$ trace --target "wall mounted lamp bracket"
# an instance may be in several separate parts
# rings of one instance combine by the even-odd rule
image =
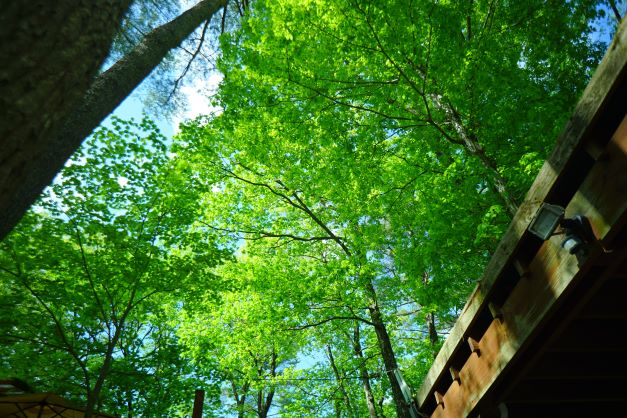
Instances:
[[[589,244],[596,240],[590,224],[587,218],[582,215],[577,215],[572,218],[564,218],[565,209],[560,206],[547,203],[543,203],[536,213],[527,230],[542,240],[547,240],[554,235],[557,228],[561,227],[560,234],[566,235],[561,246],[571,254],[575,254],[581,251]]]

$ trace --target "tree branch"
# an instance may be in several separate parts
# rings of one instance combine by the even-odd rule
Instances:
[[[81,256],[81,261],[84,272],[88,280],[90,288],[92,292],[95,301],[102,316],[103,322],[105,322],[107,326],[108,331],[111,332],[109,320],[107,322],[107,316],[104,310],[103,305],[98,295],[92,275],[90,270],[88,264],[81,237],[80,231],[77,224],[74,222],[74,228],[80,252]],[[105,289],[109,295],[109,293],[105,285]]]
[[[170,101],[173,96],[176,92],[181,81],[185,76],[189,70],[194,60],[198,55],[203,45],[205,37],[206,32],[210,22],[211,21],[207,20],[204,25],[202,30],[200,39],[198,45],[196,49],[193,53],[181,75],[175,80],[174,85],[169,95],[166,100],[166,103]],[[223,12],[226,13],[226,8]]]
[[[313,212],[298,195],[296,190],[289,196],[284,193],[280,192],[273,187],[266,183],[257,182],[247,179],[236,174],[232,171],[222,167],[223,171],[233,178],[254,186],[265,188],[275,195],[279,197],[289,205],[307,214],[311,220],[312,220],[326,232],[330,238],[337,243],[348,256],[352,255],[348,248],[341,238],[334,234],[326,224],[317,216]],[[278,183],[284,190],[290,190],[282,182],[278,181]]]
[[[355,316],[335,316],[324,319],[318,322],[301,325],[298,326],[285,328],[285,330],[296,331],[314,327],[319,326],[332,321],[339,320],[344,320],[359,321],[369,325],[374,326],[372,322],[363,318]]]

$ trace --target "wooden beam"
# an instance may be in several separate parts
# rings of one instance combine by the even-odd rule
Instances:
[[[416,400],[422,409],[428,397],[433,395],[439,381],[446,378],[446,372],[451,365],[449,360],[461,351],[469,328],[473,325],[479,312],[483,309],[503,271],[507,265],[517,260],[516,253],[521,247],[521,239],[526,236],[526,229],[538,208],[558,187],[558,178],[577,149],[585,148],[584,138],[588,135],[593,121],[597,121],[610,100],[611,93],[617,89],[625,72],[627,61],[627,20],[624,20],[618,30],[613,42],[586,89],[571,118],[557,140],[556,147],[539,174],[487,266],[480,283],[474,291],[435,360],[416,396]]]
[[[566,211],[565,216],[570,217],[586,212],[596,237],[601,238],[601,244],[605,246],[607,251],[611,251],[611,241],[615,238],[615,234],[608,234],[610,230],[624,212],[627,205],[627,116],[625,116],[599,159],[592,169],[585,183],[577,192]]]
[[[451,377],[453,381],[457,381],[459,384],[461,381],[459,373],[459,370],[453,367],[450,367],[449,370]]]
[[[493,320],[479,342],[468,339],[472,351],[481,355],[475,356],[471,355],[460,371],[460,384],[453,383],[443,397],[444,408],[438,408],[433,412],[432,417],[461,417],[468,416],[494,384],[515,356],[520,355],[520,349],[529,344],[532,335],[538,333],[542,325],[562,302],[569,290],[588,273],[594,265],[594,261],[604,255],[603,249],[594,246],[586,259],[579,259],[561,248],[562,236],[554,236],[544,242],[529,265],[529,280],[522,280],[518,282],[502,306],[502,312],[507,321]],[[627,210],[627,199],[624,195],[614,196],[617,189],[627,190],[627,152],[622,152],[624,144],[627,150],[627,136],[615,135],[607,146],[608,158],[599,159],[591,170],[578,191],[566,208],[566,213],[576,213],[587,217],[594,226],[599,240],[604,241],[607,236],[616,235],[615,223],[624,217]],[[619,265],[623,263],[623,252],[617,252],[613,263]],[[607,274],[613,274],[610,267]]]
[[[471,337],[468,337],[467,341],[470,348],[471,353],[477,354],[479,356],[481,355],[481,351],[479,345],[479,343]]]
[[[627,260],[627,244],[621,250],[612,254],[608,263],[608,253],[594,259],[594,264],[578,285],[571,288],[560,307],[555,310],[542,327],[532,338],[532,342],[520,354],[515,361],[510,363],[508,370],[500,378],[502,383],[494,386],[484,401],[489,402],[489,397],[497,396],[499,400],[507,400],[516,392],[518,384],[533,375],[534,371],[542,367],[542,359],[548,357],[559,362],[566,363],[562,368],[569,367],[571,372],[585,373],[586,368],[594,367],[588,363],[598,364],[598,358],[611,358],[618,372],[606,377],[627,376],[626,363],[614,360],[627,357],[627,351],[623,353],[616,349],[614,339],[624,338],[622,333],[614,333],[611,341],[606,335],[594,335],[598,328],[602,328],[605,323],[595,321],[573,327],[573,321],[583,319],[580,314],[594,305],[593,300],[606,298],[608,292],[615,290],[616,272],[625,269],[627,265],[619,260]],[[574,338],[580,347],[571,346],[556,352],[560,347],[560,341],[570,336],[600,338],[596,344],[588,344],[585,340]],[[607,324],[615,330],[624,328],[625,325]],[[616,305],[613,309],[620,309],[625,300]],[[546,374],[553,369],[545,367],[542,372]],[[612,303],[612,299],[607,299],[607,303]],[[604,262],[599,264],[599,259]]]
[[[503,313],[502,308],[494,303],[490,302],[488,305],[488,307],[493,318],[494,319],[503,320]]]
[[[443,396],[443,395],[436,391],[434,393],[434,397],[436,402],[436,406],[440,406],[444,407]]]

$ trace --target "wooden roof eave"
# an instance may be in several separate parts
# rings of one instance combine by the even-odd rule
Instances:
[[[467,350],[468,338],[473,336],[472,329],[480,319],[479,314],[485,311],[500,287],[506,286],[512,272],[525,275],[523,260],[528,260],[532,257],[529,248],[538,249],[540,243],[527,232],[527,227],[543,201],[565,205],[576,192],[576,188],[564,187],[564,178],[580,176],[582,181],[585,173],[577,173],[577,167],[582,154],[595,160],[609,138],[605,138],[605,143],[597,143],[598,137],[590,135],[591,127],[599,123],[599,119],[611,110],[611,100],[616,101],[617,91],[626,76],[627,62],[627,20],[624,19],[617,31],[613,41],[584,92],[573,113],[559,137],[552,153],[545,163],[487,266],[479,283],[469,299],[416,395],[417,404],[422,406],[440,390],[439,382],[450,379],[449,375],[454,356],[463,350]]]

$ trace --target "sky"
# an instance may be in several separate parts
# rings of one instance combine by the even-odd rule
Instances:
[[[222,77],[220,73],[215,73],[206,80],[197,80],[193,85],[181,87],[180,91],[185,97],[188,105],[169,120],[162,117],[158,117],[150,115],[155,121],[164,136],[171,139],[178,131],[178,125],[183,121],[195,118],[201,115],[207,115],[220,110],[214,107],[210,106],[209,99],[203,91],[215,92]],[[128,119],[133,118],[137,120],[141,120],[144,107],[141,97],[141,88],[137,88],[122,102],[110,116],[105,119],[102,125],[110,126],[111,122],[111,117],[115,116],[122,119]],[[208,83],[208,89],[205,87]]]
[[[186,98],[188,105],[169,120],[150,115],[166,138],[171,139],[178,131],[178,125],[185,120],[193,119],[199,116],[219,112],[219,109],[210,106],[207,93],[212,94],[216,92],[219,84],[223,77],[221,73],[214,73],[207,79],[194,79],[192,85],[183,85],[179,90]],[[139,120],[142,116],[143,106],[140,92],[142,88],[138,88],[111,114],[123,119],[133,118]],[[598,21],[595,30],[590,37],[591,41],[602,41],[607,43],[611,42],[611,34],[616,28],[602,25]],[[185,10],[196,4],[197,0],[181,0],[181,9]],[[627,6],[627,1],[622,0],[617,2],[619,9],[624,10]],[[606,5],[599,7],[605,11],[606,15],[611,16],[611,9]],[[110,126],[110,115],[102,124]]]

